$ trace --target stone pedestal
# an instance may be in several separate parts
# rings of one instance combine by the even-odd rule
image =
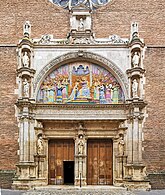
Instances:
[[[76,173],[75,180],[75,185],[78,186],[85,186],[87,185],[86,178],[86,157],[88,156],[84,155],[76,155],[75,158],[75,175]]]

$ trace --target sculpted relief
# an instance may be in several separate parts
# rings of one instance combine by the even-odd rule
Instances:
[[[48,103],[53,103],[60,104],[58,103],[69,104],[83,104],[81,103],[88,104],[108,104],[112,103],[115,104],[124,102],[124,94],[120,85],[114,76],[104,68],[95,64],[84,62],[80,63],[76,62],[76,63],[67,64],[60,67],[56,69],[47,76],[42,83],[39,90],[37,98],[37,102]]]

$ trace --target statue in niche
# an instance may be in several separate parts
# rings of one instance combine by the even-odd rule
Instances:
[[[25,79],[23,83],[23,93],[25,97],[29,97],[29,90],[30,86],[28,81],[25,77]]]
[[[136,79],[134,79],[132,85],[132,92],[133,98],[139,97],[138,96],[138,83]]]
[[[83,155],[84,153],[84,144],[83,135],[81,135],[79,136],[78,147],[78,155]]]
[[[133,67],[138,67],[140,59],[139,54],[138,56],[138,52],[135,52],[133,56],[132,61]]]
[[[30,33],[30,30],[31,26],[29,21],[26,21],[24,25],[23,31],[24,35],[28,35],[29,37]]]
[[[30,61],[29,57],[27,52],[25,52],[22,58],[23,66],[25,67],[29,67]]]
[[[84,22],[82,18],[80,18],[79,25],[79,30],[83,31],[84,29]]]
[[[123,135],[121,134],[119,139],[118,146],[119,155],[124,155],[124,144],[125,146]]]
[[[44,149],[43,144],[43,139],[41,133],[38,137],[37,144],[37,152],[38,154],[42,154],[43,152],[43,147]]]

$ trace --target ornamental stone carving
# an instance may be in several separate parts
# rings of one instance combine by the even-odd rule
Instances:
[[[64,7],[62,8],[72,10],[73,8],[77,8],[81,7],[80,8],[84,7],[88,9],[93,10],[110,2],[110,0],[97,0],[99,1],[91,0],[67,0],[63,1],[59,0],[48,0],[51,2],[58,5],[59,6]]]

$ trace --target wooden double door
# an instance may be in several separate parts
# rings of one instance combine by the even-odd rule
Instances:
[[[102,139],[104,140],[96,139],[94,140],[88,140],[88,155],[87,160],[88,158],[87,175],[87,181],[88,185],[112,185],[113,183],[113,176],[112,178],[113,172],[113,166],[112,168],[113,162],[113,152],[112,145],[113,147],[112,140],[108,139]]]
[[[112,174],[113,174],[112,169],[113,171],[112,163],[113,159],[112,140],[108,139],[99,139],[91,140],[89,138],[87,145],[87,184],[90,185],[112,185],[113,181]],[[49,143],[49,184],[53,184],[57,185],[64,184],[74,184],[74,176],[75,172],[74,168],[75,164],[74,158],[75,152],[74,140],[70,139],[66,140],[50,140]]]

